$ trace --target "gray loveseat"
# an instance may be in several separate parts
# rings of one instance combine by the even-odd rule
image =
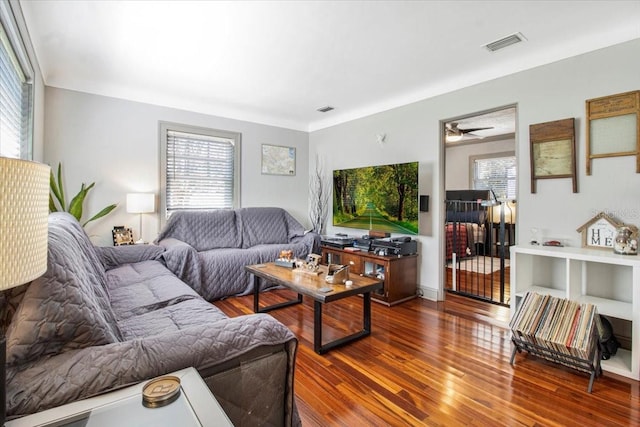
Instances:
[[[255,314],[230,318],[202,298],[173,274],[159,261],[164,249],[150,245],[99,248],[93,246],[76,220],[66,213],[50,214],[49,232],[48,269],[42,277],[28,284],[5,293],[6,307],[3,317],[7,338],[7,413],[10,418],[35,412],[98,394],[191,366],[197,369],[235,425],[294,425],[300,423],[294,405],[293,382],[297,340],[288,329],[269,315]]]
[[[172,214],[167,224],[158,237],[155,242],[166,249],[162,256],[168,268],[209,302],[230,296],[246,295],[253,291],[253,282],[249,274],[244,270],[243,266],[275,261],[282,250],[293,250],[294,256],[304,258],[312,252],[319,253],[320,237],[317,233],[305,232],[304,227],[284,209],[275,207],[253,207],[234,210],[179,211]],[[269,286],[265,282],[260,286]]]

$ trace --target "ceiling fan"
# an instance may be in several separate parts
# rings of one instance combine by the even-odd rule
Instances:
[[[459,128],[457,122],[445,123],[446,138],[448,142],[455,142],[460,141],[467,135],[480,130],[493,129],[493,127],[483,127],[469,128],[463,129]],[[473,135],[476,138],[482,138],[481,136]]]

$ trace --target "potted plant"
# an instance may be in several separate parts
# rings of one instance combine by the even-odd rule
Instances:
[[[80,222],[83,215],[83,207],[84,201],[90,189],[94,187],[95,181],[87,186],[83,182],[79,192],[72,198],[71,202],[67,205],[65,199],[65,194],[62,183],[62,170],[60,162],[57,169],[57,182],[53,172],[51,170],[50,181],[49,212],[57,212],[61,211],[70,213]],[[103,209],[83,223],[82,226],[86,226],[90,222],[96,220],[107,215],[116,208],[117,204],[111,204]]]

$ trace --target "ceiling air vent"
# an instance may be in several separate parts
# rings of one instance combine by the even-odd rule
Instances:
[[[323,106],[325,107],[318,108],[317,111],[320,112],[325,113],[334,110],[334,107],[328,106]]]
[[[487,44],[484,47],[490,51],[496,51],[517,43],[524,41],[526,41],[526,39],[522,34],[518,32],[510,35],[503,38]]]

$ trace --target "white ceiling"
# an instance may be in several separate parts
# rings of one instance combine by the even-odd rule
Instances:
[[[21,0],[24,16],[47,85],[302,130],[311,131],[614,44],[640,37],[640,1],[214,1],[143,1]],[[482,45],[519,31],[529,40],[491,54]],[[322,114],[315,109],[330,104],[336,110]]]

